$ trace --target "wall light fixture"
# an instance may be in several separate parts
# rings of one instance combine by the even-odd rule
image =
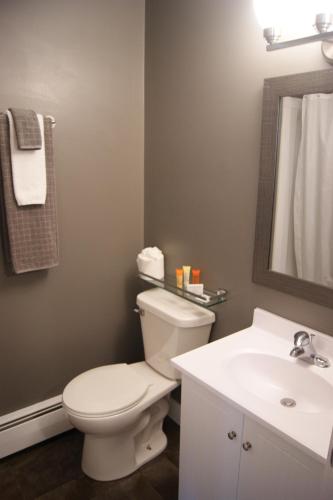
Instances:
[[[258,21],[263,30],[263,35],[267,43],[266,50],[271,51],[318,41],[322,41],[322,52],[327,61],[333,64],[333,0],[253,0],[254,8]]]

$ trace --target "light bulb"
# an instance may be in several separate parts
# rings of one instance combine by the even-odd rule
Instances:
[[[263,30],[263,34],[265,39],[268,44],[278,42],[281,36],[281,31],[280,27],[281,23],[281,3],[283,0],[278,1],[274,0],[253,0],[254,8],[258,22],[261,26]]]
[[[275,0],[253,0],[253,4],[255,12],[258,22],[262,28],[262,29],[274,27],[279,25],[279,19],[281,14],[279,8],[279,2]]]
[[[318,14],[322,13],[329,14],[333,14],[333,1],[331,0],[312,0],[308,2],[311,4],[311,9],[313,13],[314,14]]]

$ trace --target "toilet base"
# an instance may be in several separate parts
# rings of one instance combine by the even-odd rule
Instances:
[[[132,473],[143,465],[164,451],[167,445],[167,439],[162,429],[164,419],[168,412],[169,407],[168,396],[155,403],[140,414],[137,421],[122,432],[114,435],[94,434],[85,434],[82,458],[82,469],[86,475],[96,480],[103,481],[109,481],[119,479]]]

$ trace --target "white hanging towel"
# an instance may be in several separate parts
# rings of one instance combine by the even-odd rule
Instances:
[[[44,133],[44,125],[43,116],[37,113],[37,116],[40,128],[42,141],[42,147],[38,150],[20,150],[18,147],[13,118],[11,112],[7,110],[6,113],[9,120],[10,144],[13,184],[14,192],[18,206],[33,205],[44,205],[46,200],[47,190],[46,167],[45,156]]]
[[[297,272],[299,278],[327,286],[333,287],[333,255],[332,251],[333,221],[333,94],[311,94],[303,97],[302,112],[302,132],[295,185],[294,206],[294,221],[295,249]]]

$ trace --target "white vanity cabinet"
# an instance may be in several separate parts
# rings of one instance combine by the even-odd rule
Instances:
[[[186,377],[182,377],[182,384],[181,422],[180,445],[180,487],[179,500],[236,500],[243,422],[243,417],[241,413],[227,405],[221,404],[221,399],[216,397],[196,383]]]
[[[242,443],[251,443],[251,448],[247,451],[242,450],[240,458],[239,482],[237,500],[320,500],[320,492],[324,475],[324,466],[284,440],[271,431],[246,416],[244,423]]]
[[[270,430],[235,409],[224,400],[187,376],[183,376],[182,383],[180,466],[180,500],[321,500],[321,493],[323,486],[325,466],[289,443]]]

